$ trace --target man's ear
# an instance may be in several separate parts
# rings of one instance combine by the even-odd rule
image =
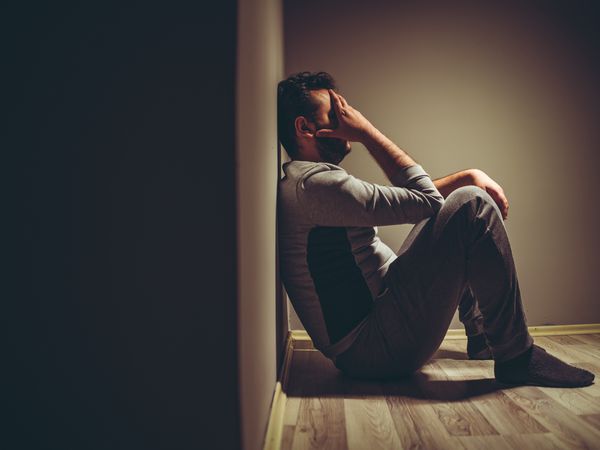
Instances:
[[[295,129],[297,137],[310,137],[310,138],[314,137],[315,131],[310,128],[308,120],[303,116],[298,116],[295,120]]]

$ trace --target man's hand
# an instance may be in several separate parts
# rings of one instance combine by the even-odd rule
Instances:
[[[330,98],[331,98],[338,125],[333,129],[321,129],[316,132],[316,137],[331,138],[336,138],[350,141],[363,143],[368,138],[369,134],[374,132],[374,127],[360,112],[348,104],[344,97],[329,89]]]
[[[499,208],[504,219],[507,219],[509,206],[508,200],[501,186],[484,172],[478,169],[468,169],[447,176],[439,179],[434,180],[434,184],[441,194],[445,198],[455,190],[461,187],[471,185],[477,186],[485,190],[493,199]]]
[[[496,203],[500,210],[504,219],[507,219],[508,215],[509,203],[502,187],[484,172],[478,169],[471,169],[471,175],[473,179],[473,185],[477,186],[485,190],[492,198]]]
[[[336,138],[348,141],[359,142],[365,146],[390,180],[397,174],[399,170],[416,164],[414,160],[375,127],[358,111],[349,105],[343,97],[330,89],[329,94],[332,102],[337,124],[334,129],[322,129],[315,132],[315,137],[330,138]]]

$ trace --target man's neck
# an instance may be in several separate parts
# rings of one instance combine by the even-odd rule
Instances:
[[[297,159],[304,161],[319,162],[326,162],[321,157],[319,153],[316,148],[303,148],[299,151],[299,155]]]

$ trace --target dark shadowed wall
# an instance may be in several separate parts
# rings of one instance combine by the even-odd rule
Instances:
[[[19,238],[9,268],[18,270],[18,276],[7,276],[2,285],[8,290],[2,297],[2,398],[3,422],[0,447],[15,449],[239,449],[241,442],[238,382],[235,141],[236,1],[226,0],[207,5],[193,3],[101,2],[25,4],[2,10],[5,75],[12,75],[3,104],[9,107],[8,140],[2,151],[13,158],[3,167],[13,174],[8,200],[17,210],[18,224],[9,239]]]
[[[599,13],[595,2],[484,2],[472,1],[444,2],[285,1],[285,75],[304,70],[327,70],[337,78],[341,91],[351,103],[436,178],[471,166],[484,170],[504,187],[511,205],[507,227],[511,239],[529,325],[593,323],[600,322],[597,275],[600,268],[600,212],[598,205],[600,154],[600,60]],[[352,154],[341,164],[354,175],[379,183],[388,183],[383,174],[362,146],[354,143]],[[380,227],[381,238],[397,251],[408,230],[409,226]],[[291,328],[302,326],[293,316]],[[456,317],[451,326],[461,327]]]
[[[277,369],[288,325],[280,307],[284,300],[277,296],[276,265],[276,192],[278,176],[278,154],[276,120],[277,114],[276,85],[283,73],[283,46],[281,0],[241,0],[239,4],[238,67],[237,96],[237,141],[238,239],[238,328],[240,384],[243,448],[247,450],[257,450],[262,448],[277,376]]]

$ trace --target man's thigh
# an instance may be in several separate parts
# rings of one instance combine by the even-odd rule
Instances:
[[[446,218],[435,216],[415,226],[401,249],[397,258],[390,266],[386,278],[386,285],[393,294],[392,305],[381,304],[379,313],[384,331],[392,346],[400,347],[409,342],[420,350],[419,358],[427,358],[436,351],[444,337],[466,286],[466,255],[461,237],[460,220],[451,221]],[[393,322],[402,318],[405,325],[394,329]],[[445,220],[445,226],[441,230],[436,220]]]

